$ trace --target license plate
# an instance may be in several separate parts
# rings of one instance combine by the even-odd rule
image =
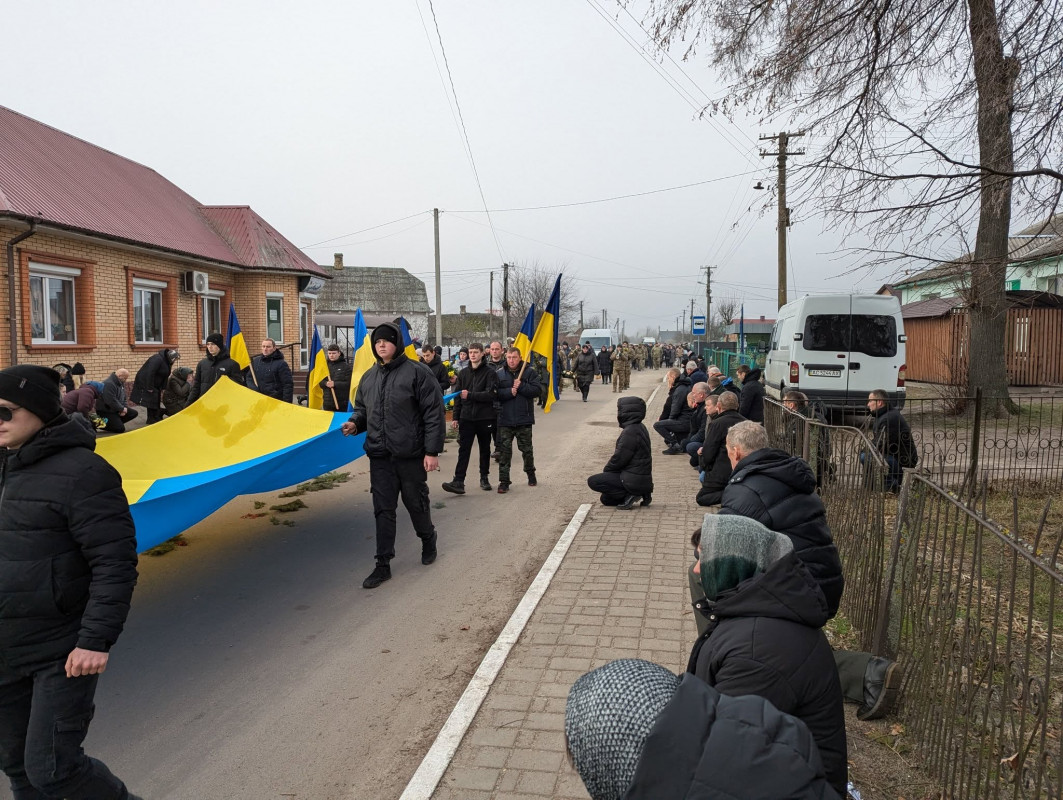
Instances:
[[[813,377],[840,377],[841,373],[840,369],[836,370],[832,369],[809,369],[807,372],[808,376]]]

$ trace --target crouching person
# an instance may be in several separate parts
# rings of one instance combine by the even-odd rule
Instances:
[[[646,412],[645,401],[637,397],[625,397],[617,401],[617,420],[623,431],[617,440],[614,453],[602,472],[588,477],[588,485],[593,491],[601,493],[601,504],[629,511],[639,500],[644,507],[650,504],[653,490],[651,445],[648,431],[643,423]]]

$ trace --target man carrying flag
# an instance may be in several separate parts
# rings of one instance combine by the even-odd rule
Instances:
[[[390,561],[395,557],[396,511],[400,494],[422,545],[421,564],[431,565],[437,557],[437,534],[431,519],[427,473],[439,469],[438,456],[444,445],[445,421],[442,394],[431,373],[416,361],[410,360],[402,350],[402,337],[399,325],[384,322],[375,328],[369,340],[376,363],[358,379],[352,416],[341,426],[344,436],[366,432],[364,448],[370,464],[370,477],[376,527],[376,567],[363,583],[363,588],[372,589],[391,578]],[[359,312],[356,316],[355,336],[358,332]]]
[[[343,352],[337,343],[330,344],[326,350],[322,350],[320,338],[315,325],[311,348],[310,361],[311,368],[307,378],[307,404],[309,408],[336,412],[347,410],[351,376],[351,366],[346,362]]]
[[[220,333],[211,333],[206,340],[207,355],[199,361],[196,368],[193,383],[188,400],[189,404],[194,402],[214,385],[221,377],[228,377],[243,386],[243,382],[240,365],[230,355],[228,350],[224,345],[224,339]]]
[[[544,357],[546,362],[545,373],[542,378],[547,387],[547,394],[544,406],[544,413],[549,413],[552,405],[559,397],[559,382],[561,370],[557,355],[558,339],[558,329],[560,313],[560,301],[561,275],[559,275],[531,341],[531,351]]]
[[[523,361],[527,361],[531,351],[531,340],[534,335],[535,327],[535,305],[533,302],[530,306],[524,321],[515,338],[512,346],[518,349]]]

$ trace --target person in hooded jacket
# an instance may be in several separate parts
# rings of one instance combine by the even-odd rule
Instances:
[[[804,722],[775,708],[767,699],[752,695],[729,698],[692,674],[677,676],[662,666],[638,659],[621,659],[603,665],[575,680],[567,697],[564,722],[566,750],[592,800],[805,800],[839,800],[840,796],[827,781],[816,742]]]
[[[581,350],[574,360],[573,367],[577,384],[582,394],[583,402],[587,402],[590,385],[593,383],[594,376],[599,373],[598,360],[593,351],[589,342],[582,344]]]
[[[611,351],[604,344],[600,351],[596,356],[598,364],[598,370],[601,376],[601,381],[603,385],[609,385],[611,381],[612,371]]]
[[[637,397],[625,397],[617,400],[617,419],[622,431],[616,442],[614,453],[605,466],[603,472],[588,477],[588,486],[594,491],[600,493],[601,504],[629,511],[638,500],[643,507],[651,504],[653,490],[651,445],[648,431],[643,423],[646,412],[645,401]]]
[[[82,748],[93,715],[96,684],[109,663],[109,652],[123,630],[137,577],[137,552],[134,526],[119,473],[95,452],[95,435],[87,426],[64,415],[60,404],[59,373],[47,367],[20,365],[0,370],[0,528],[0,765],[17,800],[42,800],[46,798],[107,798],[137,800],[103,762],[86,756]]]
[[[347,410],[352,379],[352,365],[348,363],[342,350],[338,344],[332,342],[326,350],[327,367],[329,372],[328,376],[322,379],[319,383],[323,393],[323,410],[338,412]]]
[[[230,357],[228,349],[224,345],[224,339],[220,333],[212,333],[206,339],[205,347],[208,355],[199,361],[196,367],[192,388],[189,394],[188,403],[193,403],[206,392],[222,377],[227,377],[242,385],[243,377],[238,363]]]
[[[741,382],[741,388],[739,412],[747,419],[754,422],[763,423],[764,419],[764,387],[760,380],[762,372],[759,368],[752,368],[743,364],[738,367],[736,372]]]
[[[91,381],[76,389],[67,392],[62,396],[61,405],[65,414],[70,415],[78,413],[91,420],[97,417],[95,410],[96,403],[104,385],[100,382]]]
[[[370,465],[370,484],[376,523],[376,567],[363,582],[363,588],[374,589],[391,578],[390,561],[395,557],[396,511],[400,495],[422,545],[421,561],[423,565],[433,564],[437,556],[437,533],[431,518],[427,473],[439,469],[438,456],[444,447],[445,417],[442,396],[432,374],[421,364],[408,358],[401,348],[402,336],[397,324],[385,322],[374,328],[370,340],[377,363],[361,377],[356,391],[352,416],[340,428],[345,436],[365,432],[364,450]]]
[[[181,358],[177,349],[162,348],[147,359],[135,375],[130,401],[146,409],[146,425],[162,421],[164,414],[162,395],[174,364]]]
[[[816,742],[829,783],[842,796],[847,784],[847,754],[843,697],[832,650],[822,629],[828,618],[826,598],[795,550],[790,539],[750,519],[728,515],[706,514],[696,547],[700,559],[693,565],[705,595],[695,610],[708,619],[708,625],[693,646],[686,670],[728,696],[755,695],[768,700],[778,709],[805,722]]]
[[[168,379],[162,397],[164,408],[167,415],[172,416],[178,413],[188,405],[192,385],[189,379],[193,372],[191,368],[178,366],[174,369]]]
[[[284,357],[283,352],[277,348],[275,339],[267,338],[261,342],[261,355],[254,356],[244,378],[245,385],[256,391],[287,403],[293,402],[294,383],[291,369]]]

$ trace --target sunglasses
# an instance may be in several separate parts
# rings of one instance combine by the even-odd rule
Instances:
[[[13,417],[13,412],[18,410],[22,407],[14,406],[0,406],[0,420],[7,422],[11,421]]]

